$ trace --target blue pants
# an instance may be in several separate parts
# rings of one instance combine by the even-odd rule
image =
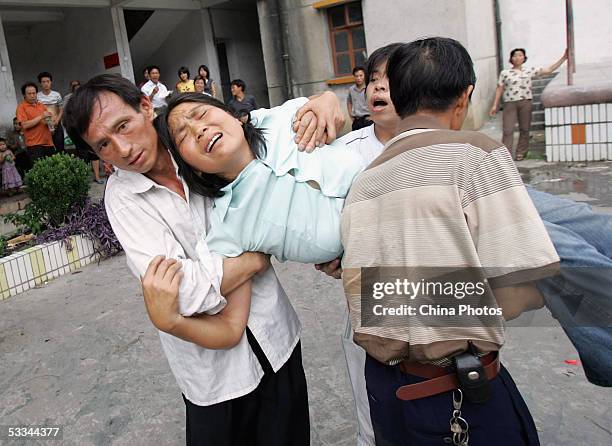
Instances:
[[[589,206],[542,192],[527,187],[529,194],[542,219],[561,260],[561,272],[559,276],[539,281],[537,285],[543,296],[550,311],[563,327],[567,335],[578,351],[588,380],[595,384],[603,386],[612,386],[612,216],[594,213]]]
[[[379,362],[368,355],[366,361],[365,372],[370,412],[377,446],[437,446],[452,443],[449,422],[453,411],[452,392],[447,392],[429,397],[410,401],[397,400],[395,393],[398,387],[423,381],[420,377],[402,373],[398,366],[390,366]],[[498,375],[491,382],[492,396],[485,404],[472,404],[464,398],[461,410],[462,416],[469,424],[469,446],[534,446],[540,444],[534,422],[528,409],[515,384],[506,369],[502,366]]]

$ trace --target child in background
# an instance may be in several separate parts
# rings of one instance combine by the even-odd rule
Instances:
[[[22,185],[22,180],[15,166],[15,157],[12,151],[8,149],[6,142],[4,138],[0,138],[0,162],[2,165],[2,187],[4,191],[8,191],[9,195],[11,195],[16,192]]]

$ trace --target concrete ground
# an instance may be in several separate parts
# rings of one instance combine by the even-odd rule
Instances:
[[[55,445],[184,445],[184,404],[160,347],[156,331],[148,320],[137,283],[127,270],[124,255],[96,264],[0,303],[0,426],[20,424],[52,424],[64,426],[64,439]],[[597,387],[587,382],[580,366],[564,362],[578,358],[576,351],[545,309],[539,311],[537,316],[543,321],[539,328],[510,328],[502,357],[533,413],[543,446],[612,445],[612,389]],[[344,302],[340,283],[316,272],[312,266],[287,263],[274,266],[301,319],[304,362],[308,382],[313,445],[354,445],[356,432],[355,413],[340,340]],[[525,178],[539,188],[591,203],[603,212],[612,212],[612,163],[565,166],[549,166],[536,161],[525,161],[518,164]],[[9,442],[0,437],[0,444],[36,444]]]

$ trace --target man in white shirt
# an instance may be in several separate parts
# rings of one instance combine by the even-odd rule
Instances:
[[[368,76],[365,80],[365,91],[366,105],[369,111],[369,118],[374,124],[351,132],[338,140],[360,154],[367,165],[382,153],[385,144],[395,136],[398,117],[390,96],[386,68],[388,58],[391,54],[401,44],[391,44],[377,50],[370,55],[366,71]],[[357,442],[358,446],[375,446],[375,440],[371,420],[364,373],[366,354],[365,350],[353,341],[353,332],[347,308],[345,310],[345,330],[341,338],[355,402],[359,429]],[[323,266],[324,271],[339,279],[339,274],[333,275],[334,272],[339,273],[340,259]]]
[[[182,330],[182,339],[160,330],[160,338],[171,369],[183,394],[187,410],[187,444],[236,445],[309,445],[309,420],[307,395],[299,342],[300,325],[296,314],[266,257],[257,253],[245,253],[237,258],[226,259],[209,252],[199,256],[194,246],[206,233],[211,202],[201,196],[190,193],[168,151],[160,145],[152,123],[153,107],[149,98],[142,95],[134,85],[117,75],[101,75],[92,79],[75,92],[65,110],[65,125],[76,146],[90,150],[118,169],[108,180],[105,197],[106,210],[114,230],[126,253],[128,265],[136,277],[143,276],[152,258],[159,255],[180,260],[183,276],[180,286],[178,306],[182,322],[197,326],[199,313],[216,314],[226,305],[224,296],[248,280],[252,279],[252,300],[247,330],[237,346],[228,350],[209,350],[191,342],[195,337]],[[320,110],[332,110],[328,101],[321,104]]]
[[[55,147],[58,152],[64,152],[64,133],[61,121],[63,110],[63,104],[62,97],[60,93],[51,89],[53,80],[50,72],[40,72],[37,78],[41,88],[37,94],[37,100],[44,105],[52,115],[49,122],[48,121],[49,128],[52,133],[53,142]]]
[[[149,67],[149,79],[141,88],[141,90],[152,102],[155,112],[159,114],[167,105],[166,101],[166,97],[170,94],[165,85],[159,81],[160,77],[160,68],[154,65]]]

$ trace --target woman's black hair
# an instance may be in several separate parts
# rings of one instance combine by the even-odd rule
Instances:
[[[225,104],[209,96],[198,93],[185,93],[171,97],[165,111],[154,120],[154,124],[161,142],[165,147],[169,149],[178,167],[178,173],[184,179],[191,191],[206,197],[216,198],[223,195],[221,189],[231,182],[215,174],[200,173],[186,162],[181,156],[172,137],[172,133],[168,123],[168,118],[173,109],[184,103],[202,103],[219,108],[232,116],[237,117]],[[259,159],[265,156],[266,150],[266,145],[262,130],[254,127],[249,121],[243,124],[243,129],[245,138],[253,155]]]
[[[369,57],[366,63],[365,72],[365,80],[366,86],[369,84],[371,77],[378,67],[383,63],[387,62],[392,53],[403,44],[401,43],[393,43],[377,49],[373,52]]]
[[[526,50],[523,48],[516,48],[512,50],[511,49],[509,60],[511,64],[512,62],[511,60],[515,53],[519,51],[523,53],[524,57],[524,60],[526,63],[527,59]]]
[[[210,77],[210,72],[207,66],[205,65],[200,65],[198,68],[198,75],[200,75],[200,72],[203,68],[206,72],[206,78],[207,80],[211,80]]]
[[[187,74],[188,78],[190,78],[190,73],[188,68],[184,66],[182,66],[178,69],[178,73],[179,79],[181,74]]]

